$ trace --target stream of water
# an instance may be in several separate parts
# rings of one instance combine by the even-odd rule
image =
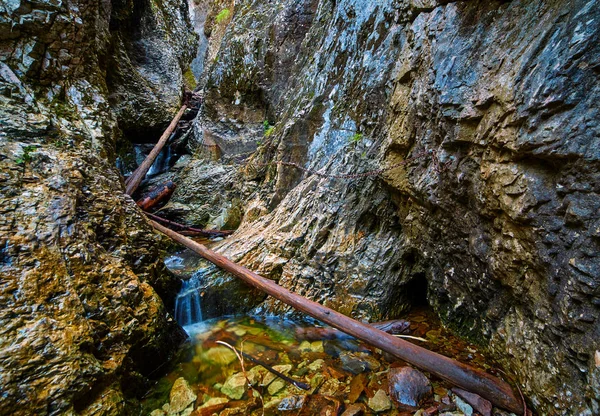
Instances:
[[[185,327],[202,321],[201,298],[201,293],[200,289],[203,272],[200,270],[192,275],[192,277],[187,280],[183,280],[182,287],[176,299],[175,316],[178,323],[185,328]]]
[[[165,262],[172,271],[185,279],[176,303],[176,318],[189,335],[189,341],[185,344],[175,365],[148,393],[143,401],[141,414],[149,414],[153,416],[174,414],[183,415],[339,415],[345,410],[354,415],[397,415],[404,408],[393,400],[398,388],[393,385],[388,375],[408,365],[352,337],[336,336],[323,339],[306,336],[322,325],[313,319],[293,320],[282,317],[248,316],[224,317],[202,321],[202,294],[199,288],[203,283],[205,263],[187,250],[167,258]],[[442,326],[433,312],[428,307],[418,307],[404,317],[408,322],[410,335],[421,338],[409,340],[429,349],[488,371],[497,376],[496,365],[480,353],[477,347],[454,336]],[[431,390],[408,414],[426,415],[425,410],[437,409],[433,414],[447,414],[451,415],[474,414],[473,409],[453,393],[449,383],[425,373]],[[306,391],[275,375],[263,366],[246,359],[242,368],[241,360],[229,347],[230,345],[291,378],[310,387]],[[509,415],[498,410],[495,415]]]

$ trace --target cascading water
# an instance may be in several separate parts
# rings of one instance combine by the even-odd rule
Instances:
[[[171,160],[172,156],[172,152],[171,147],[167,145],[161,151],[148,171],[147,175],[150,176],[156,175],[165,172],[169,167]]]
[[[178,323],[183,327],[202,321],[201,300],[201,278],[203,274],[200,270],[192,275],[189,280],[184,280],[182,287],[176,299],[175,312],[175,316]]]

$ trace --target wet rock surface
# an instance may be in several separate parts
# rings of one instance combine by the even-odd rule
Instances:
[[[162,2],[160,10],[153,10],[154,2],[100,2],[82,1],[10,1],[0,4],[0,274],[0,327],[1,413],[18,415],[45,414],[126,414],[137,407],[136,399],[147,387],[148,377],[161,363],[169,360],[185,336],[167,312],[174,306],[169,301],[180,286],[160,261],[159,237],[153,233],[131,199],[123,194],[123,183],[114,165],[116,140],[121,134],[117,122],[126,124],[126,117],[110,100],[111,87],[142,97],[142,91],[132,91],[114,79],[107,81],[116,64],[130,65],[110,52],[115,41],[124,48],[134,46],[113,31],[119,12],[119,28],[143,19],[179,19],[173,2]],[[180,98],[180,86],[171,79],[166,91],[150,93],[158,99],[142,107],[168,120],[169,104]],[[129,67],[127,74],[150,83],[160,71],[171,74],[182,70],[153,61],[152,68]],[[185,63],[185,54],[178,56],[186,46],[173,32],[171,39],[162,45],[180,65]],[[153,127],[140,118],[129,121],[142,127]],[[147,31],[137,38],[143,44]],[[184,30],[185,22],[173,30]]]
[[[409,410],[415,410],[420,406],[421,402],[425,399],[433,392],[429,381],[423,373],[410,367],[392,368],[388,374],[389,392],[390,396],[399,406],[407,408]]]
[[[492,406],[490,402],[482,398],[476,394],[463,390],[459,388],[453,388],[452,392],[470,405],[475,410],[483,416],[490,416],[492,413]]]
[[[477,339],[502,358],[508,372],[515,375],[532,405],[544,413],[598,412],[600,377],[593,356],[600,347],[598,289],[599,154],[597,66],[600,59],[598,11],[593,2],[456,2],[281,1],[276,3],[240,2],[232,12],[231,21],[219,39],[218,58],[207,65],[206,104],[196,123],[204,128],[195,138],[199,144],[214,132],[232,138],[239,129],[255,129],[265,120],[272,129],[243,138],[253,140],[259,149],[241,165],[236,159],[243,151],[232,146],[219,159],[237,171],[226,194],[242,200],[243,218],[237,234],[219,245],[219,251],[289,288],[344,313],[372,320],[393,318],[426,297],[447,324],[460,334]],[[352,179],[313,174],[315,170],[341,176],[395,167],[384,173]],[[258,307],[258,311],[281,312],[289,309],[269,299]],[[274,161],[294,162],[311,173],[293,166],[268,164]],[[208,201],[201,196],[184,204],[198,206]],[[227,209],[227,203],[218,200],[210,209]]]

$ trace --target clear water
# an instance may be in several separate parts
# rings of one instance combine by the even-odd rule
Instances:
[[[145,396],[140,414],[149,414],[155,410],[165,409],[171,401],[170,391],[176,380],[184,378],[196,398],[189,403],[189,410],[201,415],[223,414],[232,415],[300,415],[339,414],[351,405],[361,407],[364,415],[399,415],[395,405],[384,411],[376,412],[369,407],[375,394],[380,390],[388,392],[388,373],[391,367],[407,365],[358,340],[345,338],[318,340],[308,339],[303,334],[319,325],[313,320],[291,320],[280,317],[240,316],[212,319],[186,326],[189,338],[182,351],[179,359]],[[427,340],[422,342],[410,340],[432,350],[495,373],[496,366],[480,354],[476,347],[456,338],[442,327],[431,311],[423,309],[413,311],[405,317],[410,323],[410,334]],[[308,384],[311,390],[306,391],[280,379],[255,363],[245,359],[245,370],[253,385],[253,389],[244,386],[240,396],[232,397],[228,385],[243,373],[240,361],[233,352],[220,342],[224,342],[270,366],[275,366],[293,380]],[[450,383],[431,377],[433,394],[421,404],[422,409],[442,405],[451,400],[449,396]]]

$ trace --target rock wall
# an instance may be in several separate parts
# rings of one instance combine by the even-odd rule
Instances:
[[[0,318],[2,333],[0,340],[0,413],[17,415],[46,414],[126,414],[136,409],[135,397],[146,389],[148,376],[173,354],[183,336],[162,302],[177,290],[177,283],[159,260],[158,238],[140,215],[132,200],[123,194],[123,184],[115,167],[115,142],[120,133],[119,126],[129,122],[141,128],[153,129],[156,123],[170,119],[169,110],[180,100],[182,66],[189,64],[190,29],[186,9],[178,2],[23,1],[15,0],[0,4],[0,266]],[[170,59],[141,63],[132,58],[131,50],[138,51],[134,58],[170,55]],[[128,119],[134,105],[144,106],[146,119]],[[136,42],[124,36],[126,25],[149,24],[136,27]],[[128,79],[120,77],[124,73],[149,87],[141,90]],[[153,99],[142,103],[145,96]],[[155,39],[169,34],[159,42]]]
[[[393,318],[411,305],[412,298],[426,296],[448,326],[488,347],[516,379],[534,408],[545,414],[597,414],[600,410],[600,336],[599,185],[600,131],[599,121],[600,13],[595,1],[437,2],[433,1],[279,1],[275,2],[239,1],[207,75],[205,108],[197,120],[199,145],[209,136],[230,137],[265,120],[275,127],[263,135],[256,129],[239,137],[257,144],[259,150],[228,179],[225,191],[244,201],[244,217],[238,232],[218,248],[225,254],[293,290],[357,318]],[[223,146],[226,161],[242,154],[234,147]],[[268,301],[258,307],[262,310],[285,310],[282,305]],[[268,165],[272,160],[299,163],[305,170],[287,165]],[[207,200],[197,196],[196,201],[180,199],[181,203],[201,205]],[[357,179],[352,173],[377,172]]]

